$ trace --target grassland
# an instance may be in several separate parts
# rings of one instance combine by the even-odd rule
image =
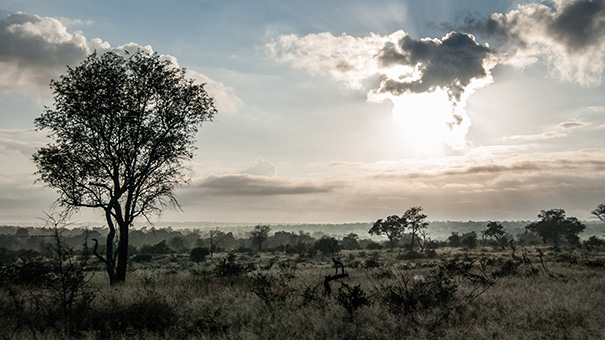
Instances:
[[[556,252],[544,247],[518,248],[514,258],[509,249],[479,248],[471,250],[440,248],[429,257],[400,250],[360,250],[342,251],[333,257],[344,264],[345,277],[328,281],[332,293],[326,294],[325,279],[342,273],[343,268],[335,268],[332,256],[317,255],[312,257],[267,252],[242,254],[220,253],[200,263],[191,262],[186,254],[162,255],[141,263],[132,263],[127,282],[110,287],[101,267],[94,266],[75,275],[53,275],[54,285],[37,282],[3,279],[0,310],[0,337],[7,339],[53,339],[57,338],[112,339],[142,338],[147,339],[467,339],[605,339],[605,254],[597,251],[564,250]]]

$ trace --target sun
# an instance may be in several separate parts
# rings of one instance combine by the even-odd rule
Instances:
[[[432,156],[442,154],[447,147],[451,147],[459,137],[452,124],[454,120],[454,109],[450,101],[446,92],[442,90],[437,90],[433,92],[416,94],[410,93],[395,97],[390,98],[393,104],[392,113],[392,117],[400,132],[398,138],[400,142],[411,148],[421,155]]]

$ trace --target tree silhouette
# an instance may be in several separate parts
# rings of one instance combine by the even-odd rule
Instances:
[[[416,238],[419,231],[427,227],[428,223],[424,221],[428,216],[420,212],[424,209],[418,206],[417,207],[413,207],[404,212],[402,216],[402,220],[403,220],[406,226],[410,231],[411,237],[410,249],[413,249]]]
[[[386,235],[389,240],[391,250],[394,246],[394,241],[399,238],[403,237],[404,230],[406,225],[405,220],[400,217],[396,215],[391,215],[386,218],[386,220],[381,219],[377,220],[369,231],[369,234],[378,235]]]
[[[526,229],[539,235],[544,243],[551,240],[557,249],[564,237],[570,244],[576,244],[579,240],[578,234],[586,228],[576,217],[566,217],[564,209],[552,209],[550,210],[542,210],[538,216],[542,220],[529,224]]]
[[[602,221],[605,222],[605,204],[599,204],[597,208],[591,212],[594,215]]]
[[[185,70],[174,67],[169,61],[164,61],[156,54],[150,55],[140,50],[125,57],[111,51],[100,55],[92,53],[77,67],[68,69],[67,74],[51,82],[54,93],[54,108],[48,108],[35,122],[37,128],[48,130],[48,135],[54,142],[38,150],[33,156],[39,178],[60,193],[56,203],[71,213],[83,207],[103,210],[109,232],[107,236],[105,257],[95,254],[105,263],[111,284],[126,280],[129,228],[137,217],[158,214],[167,206],[179,207],[173,192],[175,188],[187,181],[184,175],[185,163],[193,157],[195,136],[202,121],[211,120],[216,112],[212,99],[201,85],[185,78]],[[114,238],[118,237],[117,251],[114,252]]]
[[[257,245],[259,251],[262,249],[262,245],[267,238],[268,238],[270,230],[271,230],[270,226],[266,225],[257,225],[251,233],[251,239],[254,244]]]
[[[486,238],[495,238],[497,243],[499,244],[500,243],[500,239],[503,237],[505,233],[502,225],[499,223],[492,221],[490,221],[487,225],[485,231],[484,229],[482,233],[485,239]]]

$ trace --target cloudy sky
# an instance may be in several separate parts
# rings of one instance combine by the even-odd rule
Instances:
[[[569,214],[587,220],[592,210],[605,199],[605,0],[501,1],[467,0],[293,1],[130,1],[124,2],[0,0],[0,223],[34,222],[48,212],[58,194],[36,181],[31,155],[49,140],[33,129],[33,120],[54,102],[48,84],[65,72],[67,65],[76,66],[92,51],[145,49],[164,55],[188,70],[188,76],[205,83],[219,110],[215,121],[205,124],[198,135],[198,152],[190,168],[191,183],[176,192],[184,211],[166,211],[160,221],[283,222],[339,222],[372,221],[420,205],[431,220],[501,220],[534,219],[541,209],[562,208]],[[73,219],[102,222],[101,216],[84,212]]]

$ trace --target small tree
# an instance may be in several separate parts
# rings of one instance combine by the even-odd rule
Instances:
[[[475,231],[471,231],[473,232],[466,233],[460,236],[460,238],[459,242],[460,246],[471,249],[476,247],[477,245],[477,235]]]
[[[490,221],[487,225],[485,230],[482,233],[483,237],[486,238],[494,238],[499,245],[500,238],[501,239],[504,235],[505,233],[502,225],[501,224],[496,222]]]
[[[578,234],[585,229],[585,225],[576,218],[574,217],[566,217],[564,209],[553,209],[549,210],[542,210],[538,216],[542,220],[529,224],[526,229],[539,235],[544,243],[551,241],[556,249],[558,248],[562,240],[565,239],[572,244],[577,244],[579,240]]]
[[[448,238],[448,242],[451,247],[460,247],[461,237],[458,232],[452,232],[450,236]]]
[[[405,222],[407,229],[410,230],[411,238],[410,249],[413,249],[416,238],[418,233],[421,229],[425,229],[429,224],[424,220],[428,217],[420,212],[424,209],[418,206],[417,207],[413,207],[407,210],[402,216],[402,218]]]
[[[257,245],[259,252],[262,248],[262,245],[264,241],[268,238],[270,230],[271,230],[270,226],[266,225],[257,225],[251,233],[251,239],[253,243],[253,244]]]
[[[209,252],[210,250],[210,257],[212,258],[214,253],[217,249],[217,248],[220,243],[224,238],[225,234],[222,232],[217,228],[215,229],[210,231],[209,234],[209,239],[210,247]]]
[[[351,233],[343,237],[342,244],[343,249],[358,249],[360,248],[359,241],[359,237],[356,233]]]
[[[386,235],[389,240],[391,249],[395,248],[394,247],[394,241],[402,237],[404,232],[405,226],[405,221],[400,217],[396,215],[391,215],[386,218],[386,220],[380,219],[375,222],[373,226],[369,231],[369,234],[378,235]]]
[[[599,204],[597,208],[591,212],[594,215],[602,221],[605,222],[605,204]]]
[[[185,78],[185,71],[177,68],[157,55],[150,55],[140,50],[125,57],[113,52],[108,52],[101,55],[91,54],[77,68],[68,68],[67,74],[50,84],[54,91],[54,108],[48,108],[35,122],[37,128],[48,130],[48,136],[54,139],[53,143],[39,149],[33,156],[40,179],[59,192],[57,204],[72,213],[83,207],[102,210],[109,230],[106,240],[106,257],[96,254],[105,264],[111,285],[125,280],[128,259],[129,230],[136,217],[157,214],[166,206],[179,207],[173,192],[175,188],[187,181],[183,174],[186,162],[193,157],[195,137],[201,122],[212,119],[216,112],[212,99],[201,85]],[[114,241],[118,236],[117,251],[114,251]]]

